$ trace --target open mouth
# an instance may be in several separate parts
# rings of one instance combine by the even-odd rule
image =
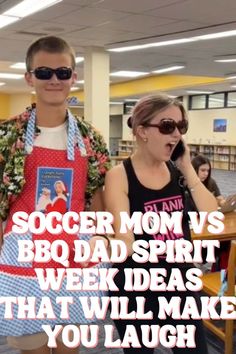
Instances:
[[[176,146],[177,143],[175,142],[171,142],[167,144],[166,145],[167,149],[168,149],[170,154],[171,154]]]

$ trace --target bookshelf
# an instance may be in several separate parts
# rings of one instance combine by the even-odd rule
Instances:
[[[212,168],[219,169],[227,170],[236,171],[236,146],[228,145],[220,145],[200,144],[188,144],[190,149],[191,158],[192,158],[198,154],[201,154],[205,156],[210,160],[212,167]]]
[[[135,141],[131,140],[119,140],[118,149],[118,156],[127,156],[131,155],[134,149],[135,143]]]

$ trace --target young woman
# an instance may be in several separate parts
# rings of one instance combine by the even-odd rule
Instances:
[[[192,164],[199,178],[206,187],[215,197],[217,201],[219,207],[223,207],[226,202],[227,201],[235,203],[235,196],[230,196],[226,199],[221,195],[220,190],[215,180],[211,176],[211,163],[207,157],[200,155],[198,155],[192,159]],[[217,256],[218,260],[212,267],[212,272],[220,269],[226,269],[228,264],[228,259],[230,246],[230,242],[223,242],[217,252]]]
[[[135,268],[142,267],[148,269],[157,267],[167,269],[167,275],[166,284],[173,268],[179,268],[184,279],[186,270],[191,266],[181,263],[168,263],[164,257],[156,264],[147,263],[142,264],[136,263],[131,257],[133,252],[132,247],[134,240],[161,240],[166,241],[170,239],[175,240],[182,239],[191,240],[187,217],[183,218],[182,224],[183,234],[172,233],[151,235],[145,233],[141,234],[135,234],[130,230],[125,234],[120,233],[120,212],[126,212],[130,215],[137,211],[144,213],[148,210],[157,211],[183,211],[183,201],[181,188],[178,182],[179,173],[174,165],[170,162],[171,156],[176,146],[188,129],[188,122],[183,105],[177,100],[164,95],[146,96],[138,102],[134,108],[130,123],[137,142],[137,148],[133,155],[121,164],[116,166],[106,174],[105,195],[106,207],[114,216],[114,227],[116,232],[115,236],[125,242],[129,256],[123,264],[117,264],[113,266],[120,269],[115,279],[116,283],[119,288],[118,292],[110,292],[110,296],[126,296],[129,300],[129,311],[134,310],[136,305],[136,296],[142,296],[146,298],[145,312],[153,311],[153,320],[144,320],[140,319],[132,320],[114,320],[121,338],[123,338],[127,325],[133,325],[138,333],[141,348],[123,348],[125,354],[137,353],[152,354],[155,349],[146,347],[142,343],[142,325],[151,324],[161,325],[168,324],[175,326],[179,324],[194,324],[196,328],[196,348],[186,348],[172,347],[173,353],[207,353],[207,348],[205,340],[202,322],[198,320],[175,320],[169,317],[165,320],[158,319],[158,296],[164,296],[169,302],[172,296],[180,296],[182,300],[181,308],[187,296],[198,298],[196,292],[186,291],[182,292],[176,291],[163,291],[153,292],[149,290],[134,292],[124,290],[125,268]],[[185,153],[177,159],[176,164],[184,177],[198,209],[210,212],[217,209],[217,204],[215,198],[207,189],[200,180],[191,164],[189,149],[185,143]]]
[[[216,198],[219,206],[222,206],[225,202],[225,198],[221,195],[220,190],[216,182],[211,176],[211,165],[210,161],[207,157],[200,155],[198,155],[192,159],[192,164],[198,176],[201,181],[205,186]]]

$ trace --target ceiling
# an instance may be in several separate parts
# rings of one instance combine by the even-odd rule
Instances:
[[[94,0],[63,0],[63,1],[45,10],[27,17],[16,23],[0,29],[0,72],[15,72],[19,73],[24,71],[10,69],[9,65],[18,62],[23,62],[27,48],[37,38],[44,35],[54,35],[64,37],[74,48],[77,55],[83,56],[86,47],[94,46],[106,49],[167,40],[194,36],[232,30],[236,29],[236,0],[230,0]],[[110,52],[110,71],[126,70],[145,71],[152,71],[159,67],[174,63],[186,63],[186,68],[172,74],[194,75],[220,77],[224,78],[226,74],[236,72],[236,63],[214,63],[214,57],[219,56],[236,54],[236,36],[195,42],[120,53]],[[0,79],[7,84],[0,87],[0,92],[12,93],[29,91],[23,79],[17,80]],[[232,81],[227,80],[223,83],[211,85],[208,89],[217,91],[226,90],[231,90]],[[20,0],[0,0],[0,13],[16,4]],[[77,67],[79,79],[83,79],[83,63],[79,63]],[[175,90],[168,93],[178,95],[186,93],[185,90]],[[112,82],[128,80],[123,78],[112,78]],[[207,88],[199,85],[198,89]]]

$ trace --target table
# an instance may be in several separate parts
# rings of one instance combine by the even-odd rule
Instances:
[[[191,232],[192,240],[204,240],[202,239],[209,240],[213,240],[218,239],[216,240],[223,241],[236,240],[236,212],[225,213],[225,218],[223,222],[224,222],[225,227],[223,232],[218,234],[211,234],[207,229],[207,223],[205,226],[202,233],[200,234],[195,234],[192,230]]]

